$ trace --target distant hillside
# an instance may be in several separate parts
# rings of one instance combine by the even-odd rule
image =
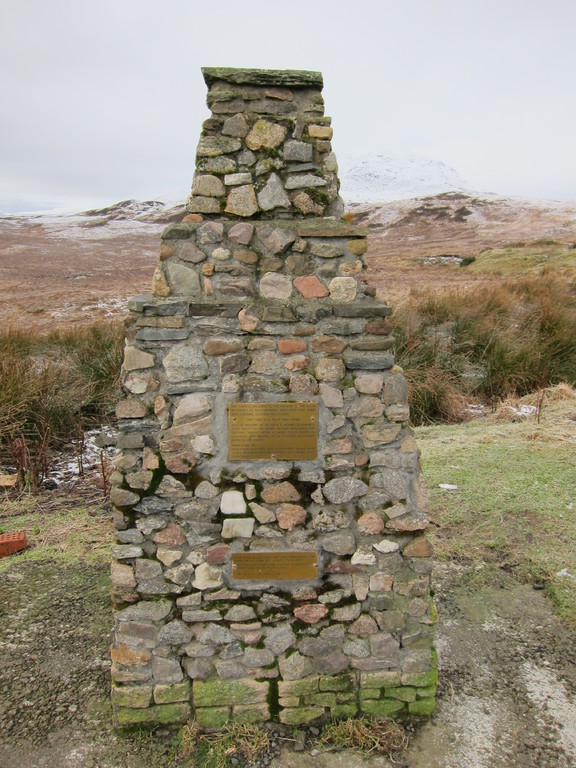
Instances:
[[[182,220],[184,194],[170,197],[168,205],[158,200],[144,201],[130,200],[82,213],[19,214],[0,218],[0,283],[3,293],[0,322],[13,327],[40,327],[47,330],[97,318],[119,317],[125,310],[127,297],[149,291],[158,256],[161,230],[170,222]],[[395,303],[414,287],[474,284],[494,278],[497,258],[506,261],[505,268],[532,269],[536,264],[561,265],[569,270],[576,259],[576,205],[468,194],[452,191],[432,196],[419,196],[375,204],[347,204],[357,223],[369,227],[368,278],[385,300]],[[376,174],[368,178],[379,195],[384,193],[383,176]],[[513,254],[493,254],[488,265],[485,249],[495,249],[513,247]],[[459,269],[462,258],[477,259],[471,267]],[[344,195],[350,201],[352,193]]]

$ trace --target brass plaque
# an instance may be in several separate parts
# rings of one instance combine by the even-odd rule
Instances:
[[[318,557],[316,551],[305,551],[281,552],[275,551],[273,552],[253,552],[233,553],[231,557],[232,565],[232,579],[237,580],[277,581],[288,580],[318,580]]]
[[[318,405],[313,402],[281,402],[277,403],[230,403],[229,408],[229,459],[233,461],[271,459],[276,460],[313,460],[317,459],[318,427]]]

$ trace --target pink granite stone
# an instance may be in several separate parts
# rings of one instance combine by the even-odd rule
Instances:
[[[310,275],[312,276],[300,276],[294,279],[294,285],[300,294],[307,299],[328,297],[329,292],[327,289],[316,276]]]
[[[263,501],[270,504],[282,502],[296,501],[300,499],[300,495],[295,487],[291,483],[286,481],[266,487],[262,491],[261,496]]]
[[[186,544],[187,540],[186,536],[182,528],[176,524],[172,524],[155,534],[152,538],[153,541],[158,544],[179,545]]]
[[[372,535],[376,535],[384,530],[384,522],[380,516],[375,512],[367,512],[358,519],[358,530],[362,533]]]
[[[283,503],[276,509],[276,517],[280,528],[284,530],[291,531],[298,525],[304,524],[306,517],[306,511],[302,506],[288,503]]]
[[[328,608],[321,604],[309,604],[294,609],[294,616],[301,621],[308,624],[314,624],[322,620],[328,613]]]
[[[296,371],[305,369],[309,367],[311,363],[311,359],[308,357],[303,355],[299,355],[291,358],[286,361],[284,367],[288,370],[292,371]]]
[[[302,339],[282,339],[278,341],[278,350],[281,354],[286,355],[296,354],[302,352],[306,350],[307,346],[306,342]]]
[[[362,614],[348,629],[348,633],[360,636],[364,636],[374,634],[378,632],[378,626],[372,617],[366,614]]]

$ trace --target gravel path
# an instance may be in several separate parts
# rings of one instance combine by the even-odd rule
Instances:
[[[576,764],[576,638],[573,628],[555,617],[544,595],[503,575],[497,584],[469,589],[456,568],[443,568],[437,574],[439,621],[437,639],[441,662],[441,686],[436,716],[416,730],[410,749],[393,764],[405,768],[573,768]],[[110,617],[107,568],[63,568],[52,563],[18,563],[16,559],[8,572],[0,576],[0,767],[9,768],[180,768],[170,749],[171,737],[168,731],[128,736],[113,732],[108,695]],[[355,768],[362,765],[381,768],[393,765],[384,758],[362,758],[349,753],[323,755],[312,742],[299,753],[286,748],[271,762],[272,768],[312,768]]]

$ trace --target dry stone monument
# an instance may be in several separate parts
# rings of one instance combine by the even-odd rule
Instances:
[[[229,719],[294,725],[361,714],[395,716],[432,712],[437,676],[433,639],[434,609],[430,594],[431,548],[424,534],[428,521],[418,450],[409,423],[406,380],[394,362],[389,307],[379,301],[365,279],[366,231],[345,220],[329,119],[324,113],[320,72],[205,68],[211,116],[203,123],[187,217],[164,230],[151,293],[130,300],[123,371],[124,398],[117,408],[120,455],[114,473],[112,495],[116,532],[112,569],[114,620],[112,655],[112,701],[117,725],[179,723],[194,717],[201,727],[220,729]]]

